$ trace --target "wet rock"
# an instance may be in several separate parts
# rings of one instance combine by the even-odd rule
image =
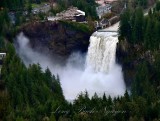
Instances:
[[[56,54],[62,56],[67,56],[76,51],[86,52],[88,48],[89,43],[89,39],[92,33],[90,32],[83,32],[77,29],[73,28],[70,27],[60,22],[37,22],[33,23],[30,23],[25,26],[21,29],[26,36],[30,39],[30,43],[31,47],[40,51],[48,51],[49,53]]]

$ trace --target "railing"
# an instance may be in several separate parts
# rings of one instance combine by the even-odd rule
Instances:
[[[106,30],[97,30],[97,32],[113,32],[118,33],[118,31]]]

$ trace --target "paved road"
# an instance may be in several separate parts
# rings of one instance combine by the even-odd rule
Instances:
[[[113,25],[107,28],[101,30],[104,31],[118,31],[119,26],[119,22],[118,22]]]
[[[105,31],[107,32],[110,31],[115,31],[116,32],[117,31],[118,33],[119,23],[118,21],[117,23],[116,23],[113,25],[107,28],[99,30],[100,31],[106,32]],[[153,6],[144,11],[144,16],[148,15],[148,13],[149,9],[154,7],[154,4]]]

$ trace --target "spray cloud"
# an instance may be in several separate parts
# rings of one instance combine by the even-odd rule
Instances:
[[[107,96],[108,95],[111,95],[111,97],[120,96],[118,95],[123,95],[125,91],[125,83],[124,85],[122,70],[120,66],[114,63],[114,65],[112,62],[112,67],[107,73],[104,71],[95,72],[94,68],[88,65],[90,59],[91,63],[93,61],[91,55],[87,55],[87,56],[78,52],[72,53],[68,59],[66,65],[62,65],[57,62],[56,59],[52,58],[34,50],[29,46],[29,38],[25,37],[23,33],[21,33],[17,36],[16,40],[17,44],[16,48],[17,52],[25,64],[27,66],[34,63],[39,63],[44,71],[47,67],[48,67],[54,75],[59,75],[64,95],[67,100],[74,100],[81,92],[88,91],[90,97],[94,95],[95,91],[99,96],[102,96],[105,92]],[[95,40],[95,37],[91,37],[94,38]],[[101,59],[104,60],[105,62],[105,59]],[[100,69],[103,70],[105,69]]]

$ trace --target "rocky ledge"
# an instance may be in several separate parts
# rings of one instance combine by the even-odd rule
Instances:
[[[85,52],[87,51],[89,43],[89,39],[93,31],[87,31],[85,27],[85,31],[83,31],[83,29],[85,25],[83,23],[82,29],[80,23],[73,23],[75,24],[79,24],[80,27],[70,26],[67,22],[67,24],[64,22],[51,22],[47,21],[45,22],[35,22],[24,25],[21,29],[26,36],[30,39],[30,43],[32,48],[37,49],[41,51],[45,51],[62,56],[67,56],[76,51]]]

